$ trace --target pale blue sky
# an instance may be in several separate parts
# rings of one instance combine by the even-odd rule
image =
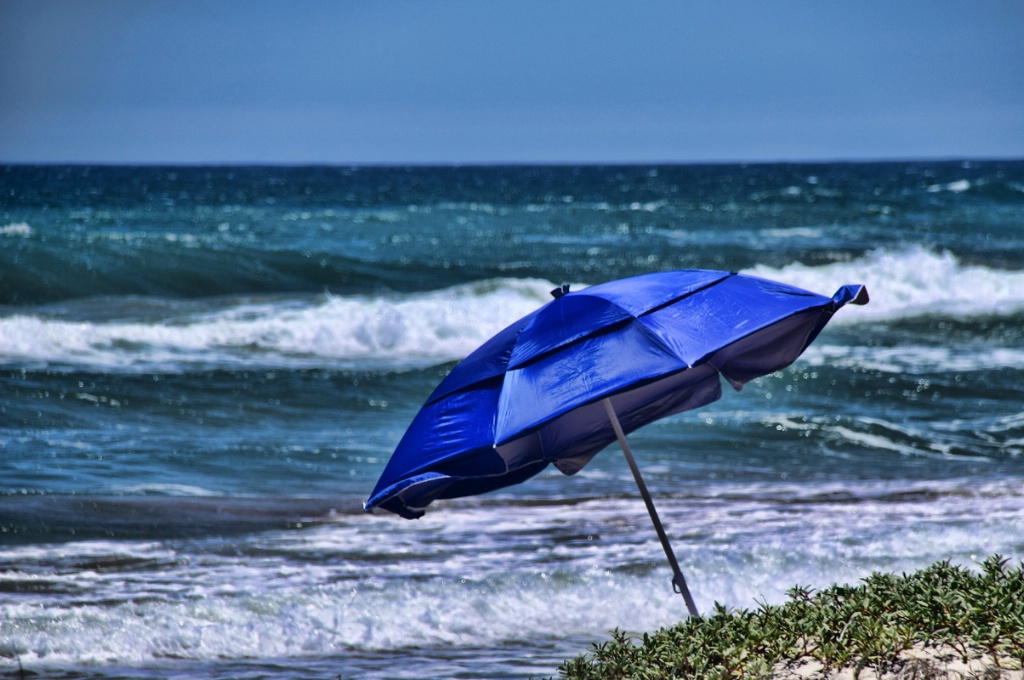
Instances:
[[[669,2],[582,0],[338,0],[1,0],[0,5],[0,162],[303,163],[680,162],[979,157],[1024,157],[1024,3],[1014,0],[874,0],[847,2],[824,0],[701,0]]]

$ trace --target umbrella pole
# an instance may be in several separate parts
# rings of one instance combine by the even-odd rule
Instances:
[[[614,409],[609,398],[604,398],[603,403],[614,431],[642,496],[658,536],[674,574],[673,585],[675,592],[680,593],[683,597],[691,617],[699,618],[699,614],[688,588],[683,575],[656,510],[652,499],[633,455]]]

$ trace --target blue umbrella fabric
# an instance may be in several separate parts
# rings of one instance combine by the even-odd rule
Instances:
[[[431,501],[479,494],[523,482],[551,464],[569,476],[579,471],[601,450],[618,438],[630,458],[623,435],[662,417],[706,405],[722,397],[720,376],[738,390],[751,379],[780,370],[796,360],[842,305],[867,303],[867,291],[860,285],[843,286],[830,298],[762,278],[722,271],[684,270],[640,275],[569,292],[566,286],[553,292],[554,300],[504,329],[459,363],[436,388],[406,431],[364,507],[368,512],[378,507],[411,519],[421,517]],[[656,528],[661,528],[649,503]]]

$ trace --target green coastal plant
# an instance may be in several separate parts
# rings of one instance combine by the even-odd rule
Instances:
[[[1021,670],[1024,665],[1024,564],[1008,568],[1008,560],[997,555],[985,559],[975,571],[943,561],[912,574],[872,573],[859,586],[837,585],[818,592],[799,586],[788,591],[789,600],[780,606],[762,605],[756,610],[730,610],[716,602],[710,615],[652,633],[633,635],[616,630],[609,641],[595,645],[590,652],[565,662],[558,670],[561,677],[576,680],[691,678],[768,678],[811,661],[819,663],[824,674],[843,669],[853,669],[855,676],[866,668],[881,673],[911,670],[905,677],[932,677],[919,672],[903,654],[916,646],[953,649],[963,662],[985,657],[996,676],[1000,670]]]

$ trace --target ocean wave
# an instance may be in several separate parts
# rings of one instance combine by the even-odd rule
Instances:
[[[1014,314],[1024,310],[1024,272],[964,264],[950,251],[935,252],[921,245],[901,250],[880,249],[854,260],[817,266],[796,263],[777,268],[762,266],[753,267],[743,273],[776,280],[822,294],[829,294],[842,284],[859,283],[867,286],[872,303],[851,313],[845,312],[837,315],[833,323],[860,323],[864,321],[885,321],[926,316],[953,317],[971,317]]]
[[[127,298],[104,299],[102,318],[98,320],[95,301],[65,304],[58,315],[53,310],[0,316],[0,363],[7,366],[58,369],[64,367],[121,372],[181,372],[236,367],[414,369],[460,359],[510,323],[547,302],[554,283],[541,279],[489,279],[423,293],[410,294],[244,298],[240,300],[215,300],[183,306],[180,301]],[[963,264],[951,253],[916,248],[900,251],[878,250],[854,261],[815,266],[792,264],[777,269],[760,265],[746,272],[828,295],[845,283],[864,283],[872,297],[871,304],[838,314],[833,323],[846,324],[937,316],[965,317],[1014,314],[1024,310],[1024,273]],[[890,349],[875,347],[812,348],[809,360],[849,361],[887,371],[962,363],[964,370],[1020,365],[1021,353],[1011,348],[996,348],[968,355],[949,348],[900,347]]]
[[[543,280],[501,279],[461,285],[428,293],[391,296],[325,296],[234,302],[204,313],[179,316],[173,303],[168,303],[169,315],[144,321],[93,321],[20,314],[0,318],[0,355],[2,364],[38,368],[67,367],[129,372],[176,372],[227,367],[338,368],[419,368],[461,358],[502,328],[547,301],[554,284]],[[126,302],[126,307],[134,314],[138,304]],[[154,316],[152,303],[148,315]]]

